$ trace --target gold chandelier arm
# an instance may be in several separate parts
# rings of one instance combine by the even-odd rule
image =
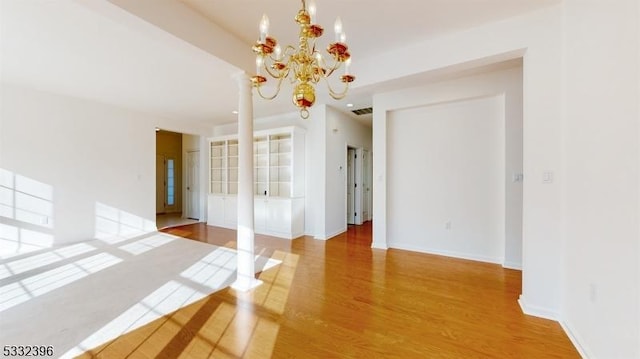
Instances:
[[[278,81],[275,93],[274,94],[270,96],[266,96],[263,94],[261,90],[262,86],[254,86],[257,88],[257,92],[261,98],[268,100],[272,100],[275,98],[276,98],[280,91],[282,82],[284,78],[285,77],[282,77],[278,79]]]
[[[272,72],[271,66],[267,66],[266,61],[263,66],[268,75],[275,79],[279,79],[285,77],[287,77],[289,71],[288,67],[288,63],[286,66],[283,70],[277,70],[277,72],[276,73]]]
[[[349,87],[349,83],[348,82],[344,82],[345,85],[343,90],[340,92],[336,92],[331,86],[330,82],[325,78],[325,82],[326,82],[329,93],[332,98],[338,100],[343,99],[346,95],[348,91]]]
[[[323,77],[325,78],[325,79],[330,77],[335,71],[341,67],[341,63],[336,61],[332,67],[328,69]]]
[[[320,61],[316,60],[319,66],[326,70],[323,72],[322,77],[326,79],[327,78],[331,76],[334,72],[340,68],[341,68],[342,62],[335,60],[334,60],[332,65],[328,67],[328,63],[322,56]]]
[[[325,50],[330,58],[326,58],[321,55],[316,46],[316,40],[322,36],[324,32],[323,27],[315,23],[315,3],[311,9],[307,9],[307,0],[301,0],[302,9],[300,9],[294,19],[299,26],[299,34],[297,46],[288,45],[282,49],[275,38],[268,36],[268,19],[265,14],[260,24],[260,39],[251,47],[256,56],[257,74],[252,76],[251,80],[259,96],[264,99],[271,100],[279,95],[283,81],[287,78],[293,86],[293,102],[300,110],[301,118],[309,118],[309,109],[316,102],[316,86],[324,79],[331,97],[338,100],[345,97],[349,88],[349,83],[355,81],[355,76],[348,74],[351,55],[347,46],[339,17],[335,25],[336,38],[335,42],[331,42]],[[268,77],[277,81],[275,92],[271,95],[263,93],[263,87]],[[343,83],[344,89],[337,91],[332,88],[332,82],[327,79],[332,76],[339,77],[339,81]],[[345,62],[345,70],[343,75],[334,76],[341,67]]]
[[[289,57],[294,54],[296,50],[292,45],[287,45],[280,53],[280,58],[276,58],[275,50],[273,53],[269,54],[269,59],[275,62],[281,61],[285,58]]]
[[[275,79],[279,79],[282,77],[288,77],[290,70],[290,65],[292,62],[292,56],[295,52],[295,48],[289,44],[285,49],[279,59],[272,54],[268,56],[263,57],[263,67],[266,72],[270,76]],[[283,63],[284,58],[288,58],[287,62],[283,64],[286,66],[282,69],[278,69],[271,67],[276,63]],[[277,72],[273,72],[274,69]]]

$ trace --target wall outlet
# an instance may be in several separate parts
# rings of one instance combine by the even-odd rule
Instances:
[[[452,225],[451,221],[447,221],[445,224],[445,229],[447,230],[451,230]]]

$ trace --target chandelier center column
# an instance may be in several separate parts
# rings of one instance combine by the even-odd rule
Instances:
[[[237,243],[237,278],[232,287],[237,290],[247,291],[261,284],[255,277],[255,256],[254,207],[253,180],[253,112],[252,91],[251,82],[247,74],[243,73],[236,77],[239,88],[238,127],[238,180],[237,203],[238,212]]]

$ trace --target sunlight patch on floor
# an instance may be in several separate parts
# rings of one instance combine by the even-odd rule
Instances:
[[[59,288],[92,274],[117,264],[123,260],[107,253],[101,253],[90,257],[81,259],[74,262],[24,279],[4,286],[0,287],[0,312]]]
[[[209,245],[208,248],[215,248],[212,251],[160,287],[101,328],[90,335],[80,343],[66,353],[61,357],[73,357],[127,333],[199,300],[211,293],[229,285],[235,277],[236,269],[236,252],[227,248],[218,247]],[[278,260],[268,259],[259,270],[265,270],[280,264]]]
[[[97,356],[110,357],[136,357],[217,358],[270,358],[278,337],[280,326],[276,318],[284,313],[290,287],[292,283],[299,257],[294,254],[275,251],[263,267],[258,279],[263,281],[262,285],[250,291],[245,292],[230,290],[221,296],[207,296],[169,315],[164,316],[112,341],[84,353],[80,358],[88,358]],[[194,282],[206,283],[213,278],[210,266],[215,263],[221,266],[220,273],[225,273],[223,262],[231,260],[226,267],[230,269],[235,266],[227,248],[219,248],[182,273]],[[158,312],[156,307],[153,312]]]

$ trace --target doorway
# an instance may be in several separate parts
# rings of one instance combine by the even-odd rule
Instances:
[[[177,170],[178,161],[175,158],[163,155],[156,155],[156,213],[159,214],[172,213],[176,212],[177,206],[178,192],[179,174]]]
[[[362,217],[362,222],[371,221],[371,205],[372,201],[371,180],[371,176],[372,174],[370,170],[371,166],[371,158],[369,150],[363,149],[362,154],[362,188],[363,194]]]
[[[356,190],[357,186],[356,175],[357,149],[353,147],[347,147],[347,191],[346,189],[347,197],[347,224],[356,224],[356,219],[357,215],[356,208]]]
[[[182,134],[163,130],[156,130],[156,214],[176,214],[182,212],[183,198],[183,177]]]
[[[165,209],[165,204],[164,200],[165,194],[165,157],[162,155],[156,155],[156,214],[164,213]]]

